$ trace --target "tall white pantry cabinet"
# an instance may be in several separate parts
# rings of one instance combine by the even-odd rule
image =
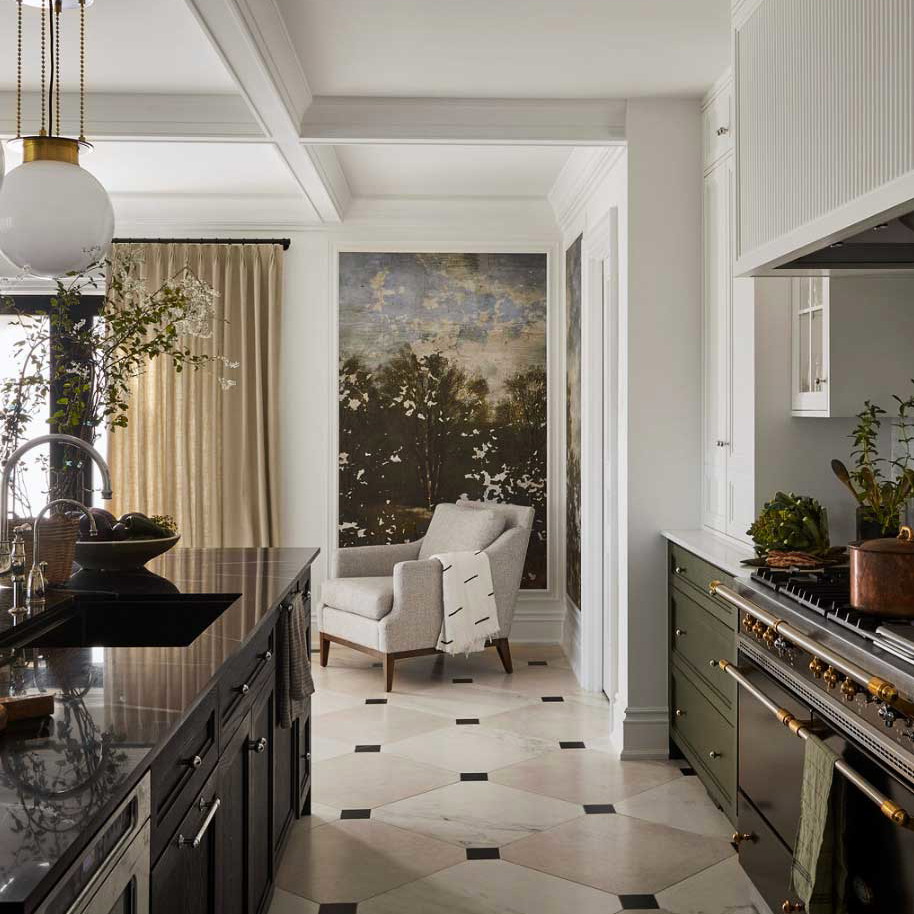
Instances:
[[[702,524],[710,529],[743,540],[755,514],[754,456],[755,422],[754,393],[754,279],[734,279],[736,182],[733,137],[734,109],[732,77],[728,72],[718,81],[703,101],[702,116],[704,174],[703,179],[703,443]]]

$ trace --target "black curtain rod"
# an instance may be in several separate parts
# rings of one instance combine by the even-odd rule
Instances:
[[[151,243],[163,244],[168,243],[191,244],[195,243],[204,244],[280,244],[285,252],[291,246],[291,240],[287,238],[281,239],[247,239],[225,238],[115,238],[112,242],[118,244]]]

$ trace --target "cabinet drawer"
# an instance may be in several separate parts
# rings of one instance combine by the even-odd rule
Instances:
[[[703,156],[705,168],[709,166],[721,157],[733,149],[733,101],[732,88],[728,86],[719,93],[704,110],[702,115],[703,131]]]
[[[733,578],[725,572],[675,544],[671,543],[669,559],[670,577],[673,584],[681,587],[722,621],[735,631],[738,623],[737,613],[734,607],[718,598],[711,596],[709,588],[711,582],[717,580],[729,585],[733,585]]]
[[[670,595],[671,607],[671,650],[681,666],[687,668],[703,686],[705,694],[732,724],[735,720],[737,687],[735,681],[712,663],[721,659],[736,663],[736,634],[707,609],[679,588],[673,588]]]
[[[734,808],[737,782],[737,752],[736,729],[708,700],[674,661],[671,672],[672,729],[675,739],[699,773],[711,793],[731,815]]]
[[[275,630],[271,629],[261,633],[233,660],[223,676],[220,686],[220,716],[222,732],[221,740],[223,747],[250,708],[259,689],[275,672]]]
[[[152,860],[156,859],[172,836],[216,764],[218,755],[216,708],[216,694],[211,691],[191,715],[153,764],[151,773],[153,830],[152,837]]]
[[[741,840],[739,846],[739,863],[772,911],[781,911],[784,900],[794,902],[798,900],[791,890],[792,854],[744,795],[740,792],[738,799],[738,830],[741,834],[749,836]]]

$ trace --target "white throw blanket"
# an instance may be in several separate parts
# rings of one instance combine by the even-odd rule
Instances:
[[[472,552],[466,551],[433,555],[442,565],[443,598],[444,610],[442,626],[436,649],[450,654],[467,653],[482,650],[488,639],[498,633],[499,627],[489,557],[484,551]]]

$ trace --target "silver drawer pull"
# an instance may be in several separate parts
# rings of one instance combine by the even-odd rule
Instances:
[[[716,136],[726,136],[729,132],[729,128],[725,126],[719,126],[716,131]]]
[[[198,755],[196,755],[187,761],[188,766],[195,769],[200,768],[204,760]]]
[[[686,569],[683,567],[678,565],[674,567],[674,572],[678,575],[682,575],[686,573]]]
[[[268,650],[260,655],[262,660],[267,661],[271,660],[273,655],[272,651]]]
[[[245,683],[238,687],[238,692],[243,695],[246,695],[250,690],[250,686],[246,683]]]
[[[191,839],[179,834],[176,845],[180,848],[188,848],[195,849],[200,846],[221,804],[220,798],[216,797],[211,803],[207,804],[202,799],[198,805],[201,812],[209,806],[209,810],[201,826],[196,835]]]
[[[268,741],[266,737],[262,737],[257,740],[251,740],[248,744],[248,749],[253,752],[257,753],[261,753],[265,751],[268,745]]]
[[[681,637],[687,634],[687,631],[683,629],[679,628],[675,629],[675,631],[676,637]]]
[[[676,717],[680,717],[685,716],[686,712],[683,710],[679,708],[675,709],[675,715]]]
[[[723,754],[715,750],[711,750],[709,753],[709,758],[713,759],[717,759],[721,757],[722,755]]]

